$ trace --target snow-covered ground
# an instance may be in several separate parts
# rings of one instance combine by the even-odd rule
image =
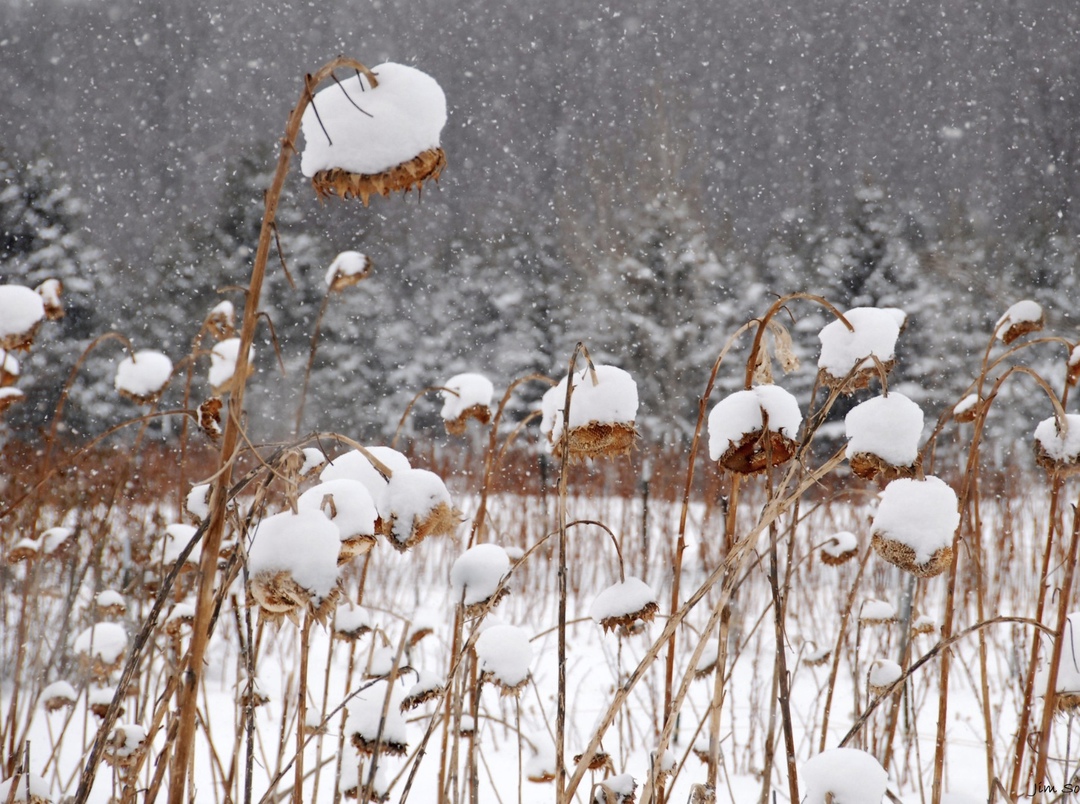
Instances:
[[[333,801],[336,780],[367,779],[367,770],[341,729],[345,711],[358,734],[377,724],[387,687],[364,680],[389,672],[400,649],[402,671],[389,687],[395,714],[402,698],[446,685],[460,597],[511,562],[510,594],[482,619],[470,607],[461,638],[491,628],[477,643],[484,678],[478,706],[476,769],[480,801],[553,802],[553,783],[522,781],[544,764],[553,766],[557,684],[556,539],[551,538],[516,564],[523,553],[556,529],[556,499],[508,495],[489,498],[487,540],[504,548],[464,566],[452,584],[452,568],[467,548],[469,525],[400,553],[382,539],[372,551],[342,567],[341,587],[373,629],[353,640],[331,639],[332,626],[314,625],[308,655],[307,723],[326,727],[306,745],[304,801]],[[793,538],[786,625],[794,745],[800,766],[824,748],[836,749],[872,696],[868,689],[899,657],[903,624],[868,615],[875,599],[900,614],[908,576],[872,555],[853,595],[859,560],[833,567],[822,563],[820,547],[841,531],[851,531],[868,550],[873,495],[846,501],[808,499],[793,532],[787,519],[780,528],[782,578],[788,539]],[[672,559],[679,506],[653,500],[643,524],[641,499],[569,497],[568,517],[604,522],[620,545],[626,576],[643,579],[661,605],[657,617],[635,629],[604,630],[590,614],[596,598],[620,580],[619,560],[609,534],[594,524],[569,529],[566,762],[582,751],[615,695],[660,635],[669,607]],[[736,592],[730,622],[728,678],[722,686],[718,801],[744,802],[760,797],[770,733],[775,750],[768,781],[780,802],[789,798],[779,713],[773,710],[774,628],[766,560],[755,560]],[[223,801],[223,777],[237,800],[243,796],[246,745],[239,700],[246,688],[240,637],[244,636],[244,587],[239,580],[226,600],[210,650],[196,753],[195,800]],[[302,630],[287,620],[255,627],[257,688],[268,700],[254,710],[252,800],[275,800],[291,787]],[[441,771],[450,790],[464,794],[468,784],[468,741],[443,732],[439,697],[435,697],[386,721],[376,786],[398,802],[418,762],[408,799],[436,802]],[[1038,493],[1001,504],[986,501],[982,510],[991,614],[1031,616],[1045,515]],[[49,713],[38,701],[28,731],[31,770],[45,779],[55,801],[71,793],[97,725],[87,700],[117,676],[88,682],[88,663],[60,678],[56,666],[39,665],[32,675],[35,689],[65,679],[79,691],[78,703]],[[950,685],[945,780],[953,801],[985,801],[989,793],[975,635],[956,644]],[[938,663],[934,659],[912,675],[898,713],[887,788],[905,803],[929,800],[938,704]],[[601,742],[609,768],[587,773],[578,800],[606,775],[631,774],[642,794],[663,716],[664,662],[649,664]],[[1030,630],[1009,623],[987,627],[996,775],[1008,775]],[[669,747],[678,769],[669,801],[687,801],[693,784],[706,781],[706,768],[693,749],[706,753],[714,674],[692,681]],[[159,628],[120,722],[148,729],[187,630],[178,638]],[[681,597],[685,600],[721,561],[723,517],[720,507],[698,503],[690,508]],[[703,630],[719,591],[709,591],[677,632],[676,689],[699,642],[717,637]],[[78,622],[116,621],[131,640],[148,608],[147,599],[126,595],[126,614],[95,612],[89,582],[77,595]],[[942,577],[917,581],[913,615],[940,623],[947,581]],[[5,588],[8,635],[16,631],[23,575],[30,567],[37,583],[54,572],[53,565],[20,563]],[[847,745],[883,757],[888,706],[881,706]],[[120,772],[103,766],[90,800],[104,803],[123,788]],[[975,623],[975,600],[970,578],[961,573],[959,628]],[[135,787],[151,786],[165,728],[157,730]],[[763,500],[749,486],[739,506],[739,529],[748,529]],[[32,602],[41,623],[55,622],[64,600],[42,597]],[[1069,720],[1054,725],[1053,757],[1069,757]],[[912,661],[931,649],[939,638],[936,631],[912,636]],[[457,673],[454,685],[465,685],[463,722],[468,719],[476,673]],[[108,660],[120,635],[111,629],[108,646],[95,644],[91,654]],[[853,614],[840,647],[835,644],[849,595]],[[1074,761],[1050,766],[1053,777],[1065,781]],[[133,577],[118,565],[101,574],[106,581]],[[454,503],[469,516],[476,500],[456,493]],[[128,534],[119,529],[110,535],[120,555]],[[419,762],[416,754],[434,717],[438,717]],[[11,677],[6,677],[2,711],[11,703]],[[357,631],[355,609],[341,629]],[[839,661],[829,696],[832,661],[838,649]],[[54,634],[42,631],[47,648]],[[764,559],[767,543],[755,545]]]

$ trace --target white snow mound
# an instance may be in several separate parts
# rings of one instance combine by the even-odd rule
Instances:
[[[903,670],[897,662],[886,659],[875,659],[868,673],[868,678],[869,684],[873,687],[885,687],[894,683],[900,679],[903,674]]]
[[[12,354],[0,348],[0,375],[8,375],[12,377],[19,377],[21,370],[18,359]]]
[[[103,663],[107,665],[115,663],[125,652],[127,645],[127,635],[125,630],[121,625],[110,622],[100,622],[82,631],[76,638],[73,644],[73,649],[75,653],[98,659]]]
[[[767,416],[769,429],[774,432],[778,432],[791,439],[796,439],[802,422],[802,418],[797,399],[783,388],[775,385],[766,384],[731,394],[719,402],[709,414],[708,423],[710,458],[717,462],[731,446],[739,443],[745,435],[761,430],[763,426],[763,413]]]
[[[70,528],[61,526],[57,526],[44,531],[39,538],[41,551],[46,555],[50,555],[62,545],[74,534],[74,530]]]
[[[475,406],[490,407],[494,393],[494,386],[485,376],[475,373],[463,373],[452,377],[444,383],[444,387],[456,393],[441,392],[444,402],[441,412],[441,416],[444,421],[452,421],[458,419],[464,411]]]
[[[995,325],[994,333],[997,338],[1003,339],[1012,326],[1038,324],[1043,321],[1043,309],[1037,302],[1030,300],[1022,300],[1009,307]]]
[[[174,523],[166,526],[162,552],[162,561],[167,566],[174,564],[179,558],[182,551],[195,534],[197,529],[193,526],[182,523]],[[198,552],[194,550],[187,555],[186,563],[198,564]]]
[[[824,804],[831,793],[833,804],[880,804],[887,790],[888,774],[872,754],[857,749],[845,748],[834,748],[818,754],[802,765],[799,774],[805,794],[804,804]]]
[[[173,370],[173,363],[167,355],[155,350],[139,350],[132,356],[127,357],[118,364],[114,382],[116,390],[138,397],[153,397],[161,392],[171,377]]]
[[[840,531],[833,534],[827,542],[821,548],[823,552],[834,558],[837,558],[858,548],[858,541],[856,535],[849,531]]]
[[[873,621],[890,621],[896,618],[896,609],[894,605],[888,602],[874,599],[869,599],[864,602],[859,611],[859,619]]]
[[[72,685],[66,681],[60,680],[50,684],[43,689],[39,697],[40,700],[43,704],[52,701],[61,701],[74,703],[78,698],[78,694]]]
[[[839,320],[832,321],[820,330],[821,352],[817,366],[836,378],[843,378],[854,368],[865,369],[873,366],[872,355],[884,363],[895,359],[895,345],[900,332],[901,324],[896,308],[875,308],[864,307],[849,309],[844,315],[855,330],[850,330]]]
[[[192,487],[185,499],[185,506],[188,512],[202,522],[207,519],[210,513],[209,506],[211,488],[210,484],[199,484]]]
[[[303,114],[302,131],[306,143],[301,158],[301,171],[310,178],[320,171],[337,168],[357,174],[376,174],[409,161],[424,151],[439,147],[441,131],[447,119],[446,102],[443,90],[433,78],[413,67],[389,62],[372,68],[378,83],[373,89],[367,76],[353,76],[320,90]]]
[[[211,361],[209,376],[209,382],[213,389],[221,388],[227,385],[234,375],[239,354],[240,344],[240,338],[228,338],[214,345],[210,353]],[[249,349],[248,358],[249,366],[254,361],[254,345]]]
[[[880,396],[866,400],[851,410],[845,418],[846,433],[849,440],[846,454],[849,459],[857,454],[864,453],[875,455],[892,466],[912,466],[918,457],[918,445],[923,430],[924,416],[920,407],[908,397],[892,391],[888,396]]]
[[[954,533],[960,522],[957,496],[951,487],[937,477],[929,476],[922,480],[902,478],[891,482],[881,494],[878,508],[873,518],[873,533],[906,545],[914,551],[916,564],[928,563],[937,551],[952,544]]]
[[[28,333],[45,318],[44,302],[39,294],[27,287],[18,285],[0,285],[0,340]]]
[[[977,394],[968,394],[955,405],[952,412],[953,412],[954,417],[958,417],[966,413],[977,405],[979,398]]]
[[[42,777],[32,773],[21,773],[0,783],[0,802],[26,802],[32,800],[52,801],[49,783]]]
[[[617,583],[605,589],[595,598],[590,607],[589,616],[598,623],[613,618],[619,618],[640,612],[651,604],[656,604],[656,596],[652,588],[639,578],[627,576],[625,581]]]
[[[357,480],[364,484],[371,496],[381,517],[385,519],[389,518],[389,513],[386,509],[387,480],[359,450],[352,450],[330,460],[320,474],[320,479],[325,482],[342,478]],[[411,468],[409,461],[403,454],[387,447],[367,447],[369,452],[392,473]]]
[[[589,368],[574,373],[569,425],[571,430],[588,425],[593,422],[604,424],[631,424],[635,421],[638,405],[637,385],[629,373],[614,366],[595,364],[596,383]],[[542,404],[541,432],[545,434],[551,444],[557,443],[562,436],[564,407],[567,388],[567,377],[543,395]]]
[[[331,263],[325,275],[325,282],[328,287],[332,287],[339,278],[347,280],[349,278],[365,274],[371,267],[371,260],[366,254],[352,250],[340,252]]]
[[[346,735],[358,735],[367,742],[374,744],[378,736],[385,700],[388,690],[386,681],[377,681],[354,698],[347,704]],[[400,700],[402,696],[396,687],[391,687],[389,691],[392,700],[381,733],[382,742],[406,745],[408,741],[406,720],[400,712]]]
[[[288,571],[297,583],[318,597],[328,597],[338,579],[337,559],[340,549],[339,529],[320,510],[300,510],[296,513],[284,512],[263,519],[258,525],[253,535],[248,557],[249,570],[252,575],[268,572]]]
[[[524,629],[509,625],[497,625],[488,628],[481,633],[476,642],[474,647],[482,672],[490,672],[498,682],[507,687],[517,687],[529,678],[529,669],[533,656],[532,648],[527,634]]]
[[[1076,462],[1080,457],[1080,414],[1066,414],[1067,431],[1063,436],[1058,431],[1057,420],[1054,416],[1044,420],[1037,425],[1034,434],[1034,439],[1052,459],[1063,462]]]
[[[441,478],[433,472],[419,469],[395,470],[386,488],[386,512],[381,512],[385,518],[387,514],[393,519],[392,536],[402,543],[408,542],[415,522],[423,522],[441,503],[452,507],[451,497]]]
[[[346,478],[341,478],[336,480],[326,481],[312,487],[299,496],[296,507],[301,510],[313,510],[322,511],[338,528],[341,541],[364,536],[374,536],[377,513],[375,504],[368,490],[362,482]]]
[[[469,606],[484,602],[493,596],[503,577],[510,571],[510,558],[502,547],[489,543],[482,543],[468,549],[456,559],[451,569],[450,579],[454,602],[461,600],[464,591],[464,605]]]

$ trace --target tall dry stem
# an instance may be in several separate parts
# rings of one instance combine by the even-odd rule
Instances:
[[[315,88],[338,68],[349,67],[360,69],[363,65],[349,58],[340,57],[327,63],[312,75],[305,76],[303,92],[288,119],[272,183],[265,196],[265,208],[254,262],[246,296],[235,373],[238,382],[230,397],[219,462],[219,475],[212,487],[209,524],[203,543],[200,561],[200,575],[192,637],[181,692],[180,722],[169,785],[169,804],[185,804],[186,779],[193,757],[198,689],[210,635],[213,595],[217,570],[217,557],[225,530],[227,495],[233,467],[237,456],[250,349],[254,339],[259,307],[278,205],[292,156],[297,151],[296,142],[303,114],[312,99]]]
[[[1069,610],[1073,606],[1072,591],[1080,547],[1080,503],[1073,506],[1073,525],[1069,548],[1064,560],[1064,577],[1058,592],[1058,612],[1046,683],[1036,757],[1031,781],[1038,792],[1034,799],[1035,804],[1045,800],[1045,789],[1048,785],[1047,771],[1052,723],[1056,707],[1058,673],[1068,625]]]

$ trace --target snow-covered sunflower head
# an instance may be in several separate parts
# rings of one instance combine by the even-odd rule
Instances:
[[[440,135],[447,118],[445,94],[432,77],[410,66],[387,62],[330,85],[316,93],[302,118],[302,129],[306,142],[301,161],[302,172],[309,177],[319,196],[336,195],[341,198],[359,197],[366,206],[371,196],[419,188],[425,180],[437,180],[446,164],[445,154],[440,145]]]

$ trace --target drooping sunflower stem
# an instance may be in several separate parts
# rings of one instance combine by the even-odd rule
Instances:
[[[404,429],[408,417],[417,402],[426,395],[437,391],[451,394],[455,396],[459,396],[458,392],[444,386],[427,386],[413,396],[403,412],[390,443],[391,448],[396,449],[400,437]]]
[[[258,312],[278,206],[299,132],[303,114],[312,99],[312,90],[337,69],[348,67],[367,70],[358,61],[344,57],[339,57],[324,65],[313,75],[305,75],[303,92],[288,118],[272,182],[265,196],[265,207],[254,261],[247,289],[235,371],[238,381],[231,393],[219,460],[220,474],[212,488],[208,524],[202,546],[193,630],[180,692],[180,716],[169,786],[169,804],[184,804],[187,776],[192,761],[196,726],[197,700],[209,638],[217,571],[217,558],[225,531],[227,494],[238,449],[250,350],[254,340]],[[89,792],[80,790],[84,801]]]

